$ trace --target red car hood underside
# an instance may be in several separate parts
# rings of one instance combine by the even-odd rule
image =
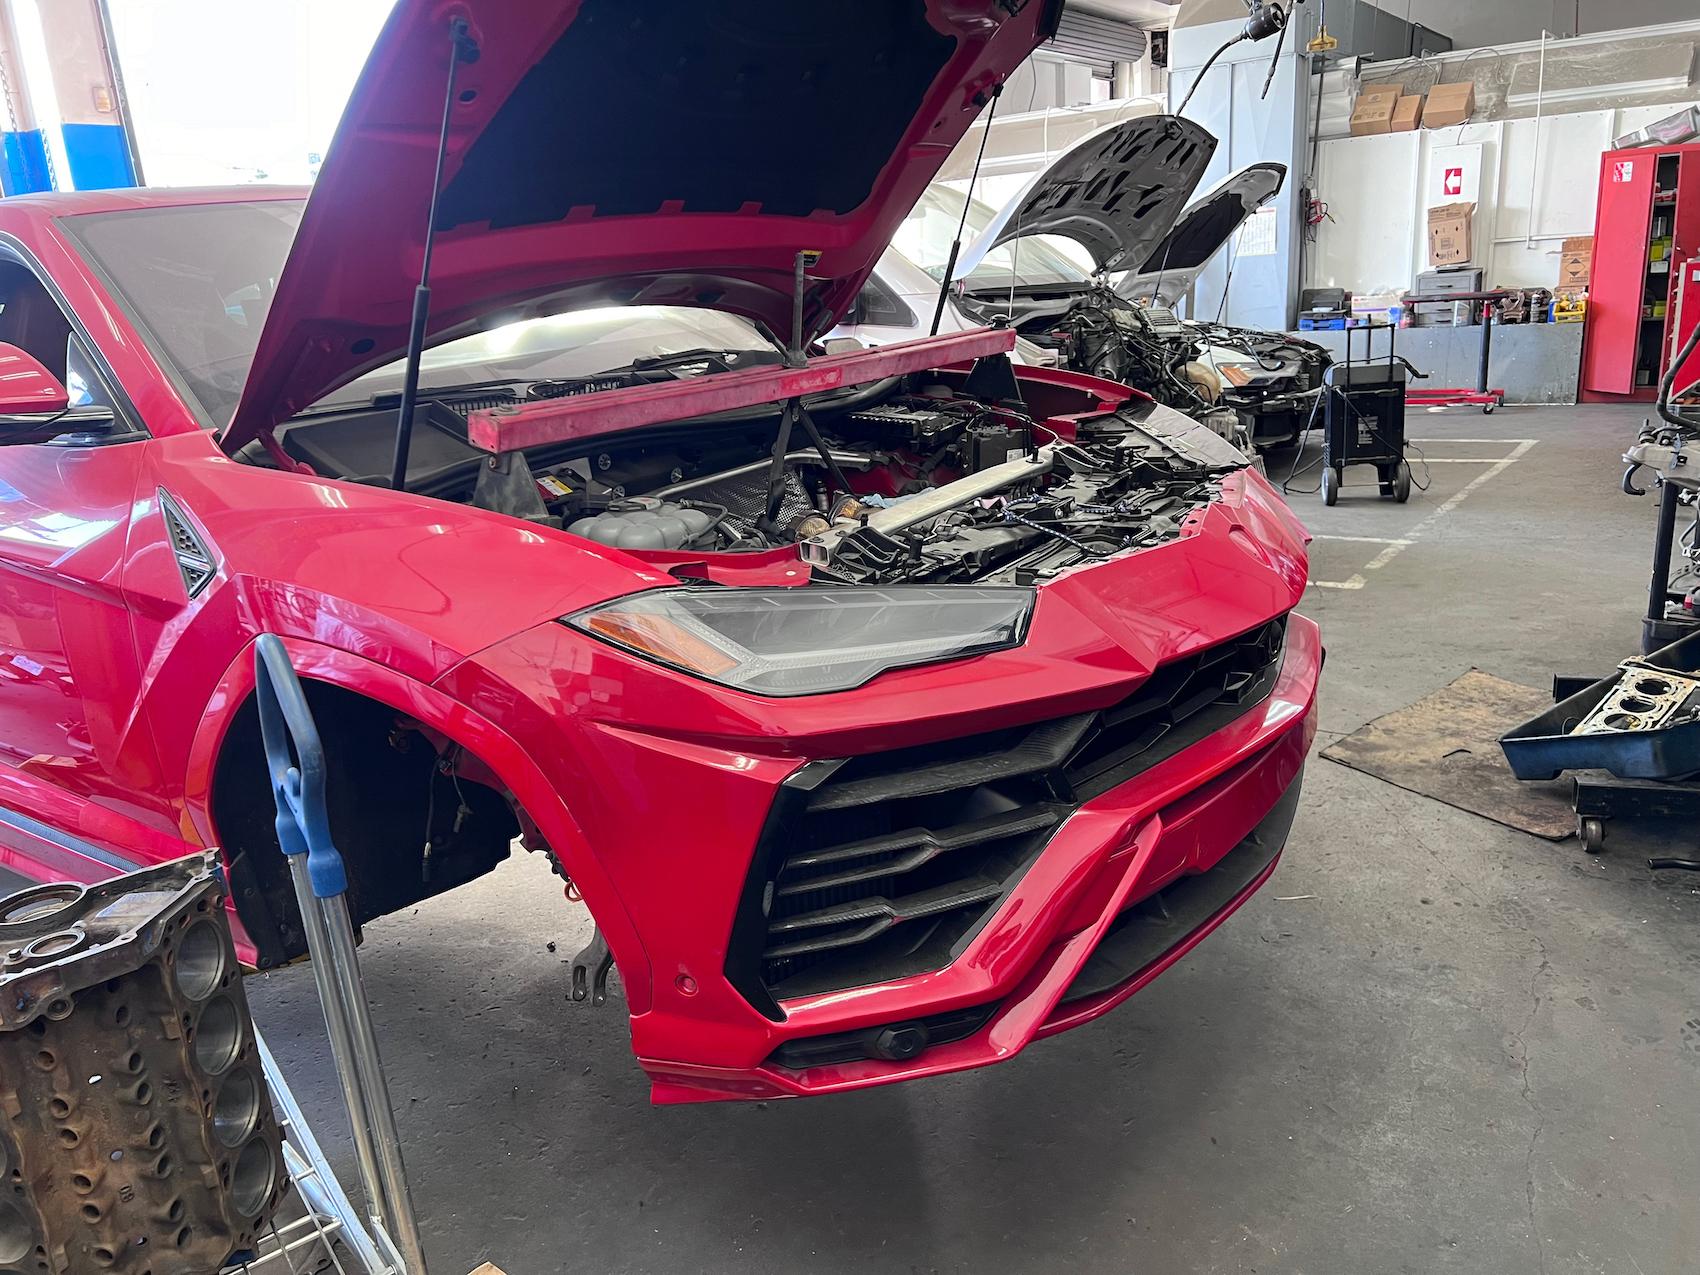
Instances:
[[[895,229],[998,85],[1055,29],[1061,0],[872,0],[849,6],[778,0],[645,0],[399,0],[356,86],[304,214],[261,336],[250,376],[224,442],[232,450],[361,374],[403,354],[422,258],[451,53],[450,19],[465,18],[478,57],[458,64],[433,251],[430,343],[500,322],[594,304],[663,304],[721,308],[790,334],[795,256],[814,252],[805,293],[805,334],[826,332],[848,308]]]

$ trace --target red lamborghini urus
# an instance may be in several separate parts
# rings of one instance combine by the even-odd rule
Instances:
[[[874,349],[823,349],[898,223],[999,85],[1054,28],[1057,0],[879,0],[847,8],[779,0],[401,0],[381,37],[313,191],[110,191],[6,200],[0,210],[0,862],[37,879],[82,879],[216,845],[226,858],[247,959],[264,969],[302,954],[302,934],[275,836],[251,690],[256,636],[279,633],[305,680],[330,755],[332,819],[364,921],[486,874],[518,845],[547,857],[588,908],[620,974],[636,1052],[661,1102],[819,1094],[984,1065],[1108,1011],[1162,972],[1236,909],[1274,870],[1297,804],[1323,654],[1316,626],[1293,612],[1306,584],[1306,533],[1245,457],[1187,419],[1113,382],[1010,364],[1011,332],[985,329]],[[1103,170],[1058,197],[1136,261],[1185,200],[1117,147],[1212,148],[1194,126],[1107,135]],[[405,360],[429,226],[433,259],[416,391]]]

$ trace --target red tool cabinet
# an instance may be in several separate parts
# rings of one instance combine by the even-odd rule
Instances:
[[[1686,280],[1700,260],[1700,144],[1608,152],[1602,157],[1592,271],[1583,358],[1582,395],[1585,402],[1651,402],[1685,331],[1691,331],[1700,313],[1700,285]]]
[[[1678,276],[1672,309],[1669,340],[1672,357],[1680,353],[1700,322],[1700,250],[1695,255],[1679,261],[1673,267]],[[1700,383],[1700,351],[1695,351],[1681,369],[1673,385],[1675,392],[1679,394]]]

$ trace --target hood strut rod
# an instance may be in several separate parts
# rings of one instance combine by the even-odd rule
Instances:
[[[842,494],[853,494],[844,473],[799,396],[789,399],[782,405],[781,417],[769,467],[767,501],[758,524],[765,532],[778,530],[777,520],[785,495],[786,465],[794,426],[801,426],[826,467],[832,480]],[[802,367],[809,363],[805,342],[804,310],[806,298],[807,268],[820,254],[800,250],[794,258],[792,327],[790,344],[786,352],[787,366]]]
[[[940,285],[929,335],[937,336],[939,331],[961,251],[968,215],[973,203],[979,176],[1003,87],[1001,82],[990,87],[990,106],[982,132],[979,149],[970,180],[958,229],[950,249]]]
[[[417,401],[421,359],[427,331],[431,295],[429,283],[435,230],[459,64],[477,62],[480,52],[477,43],[470,35],[467,19],[457,16],[450,19],[449,30],[452,45],[427,223],[424,236],[421,278],[415,292],[407,350],[404,382],[400,400],[390,486],[397,491],[405,490],[414,415]]]

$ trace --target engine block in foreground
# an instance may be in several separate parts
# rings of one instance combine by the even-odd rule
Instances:
[[[0,1191],[0,1271],[22,1275],[206,1275],[253,1249],[285,1186],[280,1141],[224,909],[224,888],[212,853],[123,875],[100,885],[42,885],[0,900],[0,1179],[11,1189]]]

